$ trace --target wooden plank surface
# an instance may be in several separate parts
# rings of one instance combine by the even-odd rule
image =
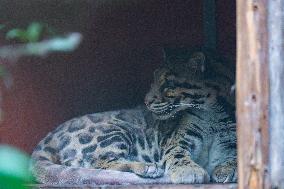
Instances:
[[[284,188],[284,134],[284,66],[283,62],[284,58],[284,48],[283,44],[284,28],[284,0],[275,0],[269,2],[269,61],[272,64],[269,64],[270,72],[270,138],[270,144],[271,142],[270,151],[270,171],[271,183],[274,188]]]
[[[82,188],[99,189],[145,189],[172,189],[170,188],[179,189],[236,189],[238,185],[234,184],[203,184],[189,185],[183,184],[185,185],[179,184],[181,185],[167,184],[165,185],[133,185],[123,186],[119,185],[113,186],[90,186],[86,185],[76,186],[72,185],[68,186],[58,186],[38,185],[32,185],[31,188],[36,189],[49,189],[64,188],[68,189],[72,188],[73,189],[78,188],[78,189]]]
[[[239,179],[238,183],[239,189],[260,189],[268,187],[267,164],[268,166],[268,141],[269,143],[268,122],[269,85],[268,74],[268,49],[267,6],[268,0],[238,0],[237,3],[237,101],[238,145],[238,165]]]

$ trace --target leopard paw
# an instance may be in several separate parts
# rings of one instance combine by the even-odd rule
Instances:
[[[135,173],[142,177],[149,178],[155,178],[162,177],[164,173],[164,169],[163,169],[155,163],[145,163],[144,167],[141,173],[137,172]]]
[[[155,178],[163,176],[164,172],[164,169],[163,169],[159,166],[157,164],[153,163],[154,164],[147,164],[147,170],[145,175],[148,177],[153,178]]]
[[[183,184],[188,183],[186,184],[195,183],[205,183],[209,182],[210,178],[207,172],[203,168],[196,164],[197,163],[192,162],[191,165],[192,166],[176,167],[175,169],[171,170],[170,177],[172,182],[176,184]]]
[[[215,168],[212,174],[212,178],[213,182],[222,183],[238,182],[237,181],[237,165],[235,161],[231,161],[233,162],[229,162],[220,165]]]

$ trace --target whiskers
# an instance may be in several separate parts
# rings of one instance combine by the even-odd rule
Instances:
[[[165,103],[153,104],[151,106],[152,108],[159,109],[163,109],[168,106],[169,106],[170,103],[168,102],[163,102]]]
[[[156,108],[151,107],[150,109],[154,112],[157,113],[161,113],[165,112],[170,109],[171,109],[170,106],[164,106],[166,107]]]
[[[168,102],[163,102],[165,103],[153,104],[147,107],[151,110],[151,111],[158,115],[167,115],[174,114],[180,110],[182,110],[184,108],[190,108],[203,109],[203,108],[200,104],[184,103],[173,104]]]
[[[199,104],[184,103],[183,103],[178,103],[180,104],[176,104],[172,106],[178,107],[182,106],[191,107],[199,109],[203,109],[201,105]]]

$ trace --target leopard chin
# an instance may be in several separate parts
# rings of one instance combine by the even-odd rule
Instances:
[[[166,111],[162,113],[157,113],[153,112],[154,115],[157,119],[162,120],[167,120],[173,118],[174,118],[176,117],[176,113],[178,112],[168,112]]]

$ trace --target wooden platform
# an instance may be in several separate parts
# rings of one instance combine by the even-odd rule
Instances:
[[[235,189],[237,188],[237,184],[195,184],[191,185],[185,184],[173,185],[175,184],[157,185],[102,185],[98,186],[82,185],[71,185],[57,186],[53,186],[41,184],[36,184],[38,185],[30,185],[32,189],[50,189],[61,188],[74,189],[78,188],[78,189],[82,188],[99,189],[172,189],[170,188],[177,189],[214,189],[212,188],[219,189]]]

